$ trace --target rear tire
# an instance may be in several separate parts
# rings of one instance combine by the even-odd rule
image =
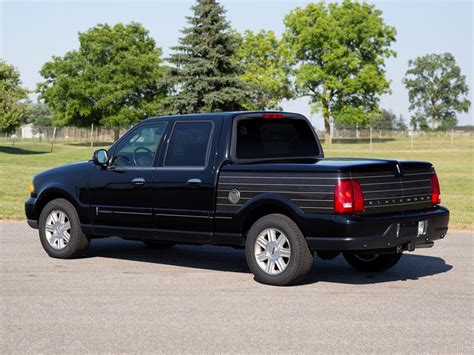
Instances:
[[[171,248],[175,246],[175,244],[170,242],[151,241],[143,241],[144,245],[152,249],[162,249]]]
[[[306,277],[311,269],[313,261],[313,257],[309,249],[303,234],[293,220],[286,216],[281,214],[271,214],[263,217],[256,221],[247,233],[246,246],[245,250],[248,266],[258,282],[271,285],[284,286],[294,284]]]
[[[354,268],[360,271],[369,272],[379,272],[387,270],[391,268],[397,264],[401,257],[403,253],[385,254],[370,254],[344,253],[344,257],[349,264]]]
[[[89,245],[89,240],[86,235],[82,232],[78,215],[74,206],[67,200],[61,198],[50,201],[43,209],[40,215],[39,222],[39,235],[42,246],[49,256],[56,258],[65,259],[76,258],[82,256]]]

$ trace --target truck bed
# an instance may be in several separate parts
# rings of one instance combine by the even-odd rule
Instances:
[[[426,162],[401,161],[374,159],[321,159],[311,163],[273,163],[251,164],[235,164],[222,167],[218,180],[216,202],[216,211],[236,213],[251,200],[263,194],[269,195],[276,195],[287,200],[306,214],[333,214],[334,188],[339,179],[357,179],[361,185],[366,209],[359,215],[367,215],[428,209],[432,207],[431,198],[431,177],[434,173],[432,165]],[[240,200],[236,203],[229,202],[229,194],[235,188],[240,194]]]

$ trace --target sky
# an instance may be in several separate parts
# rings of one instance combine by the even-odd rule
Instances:
[[[0,57],[19,68],[23,84],[33,90],[42,79],[39,69],[54,56],[62,56],[68,51],[78,48],[78,34],[99,23],[114,24],[118,22],[128,23],[134,21],[139,22],[147,28],[159,47],[163,48],[165,58],[170,52],[170,47],[176,45],[182,28],[187,26],[185,16],[191,15],[192,0],[161,1],[157,0],[126,1],[108,0],[56,1],[0,0]],[[402,83],[410,59],[426,54],[452,52],[470,88],[469,97],[474,106],[474,50],[473,46],[474,32],[474,0],[436,1],[414,0],[387,1],[367,1],[383,11],[384,22],[397,28],[397,40],[391,47],[397,51],[397,57],[386,60],[387,77],[391,80],[391,93],[381,96],[381,107],[402,115],[408,121],[410,116],[407,92]],[[235,29],[241,32],[247,29],[257,31],[261,29],[272,30],[279,36],[284,31],[283,17],[293,9],[305,6],[309,1],[271,0],[222,0],[221,3],[227,11],[227,18]],[[324,127],[321,115],[311,113],[309,102],[304,98],[281,103],[284,110],[302,113],[309,117],[317,128]],[[472,117],[473,109],[469,113],[458,115],[460,125],[474,124]]]

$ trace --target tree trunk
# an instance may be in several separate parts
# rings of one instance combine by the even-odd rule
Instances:
[[[329,146],[332,144],[332,135],[331,128],[330,119],[329,115],[324,115],[325,133],[325,144]]]
[[[436,121],[434,117],[432,117],[431,122],[431,126],[432,130],[435,130],[436,128],[435,123],[436,125]]]
[[[120,137],[120,129],[118,128],[114,128],[114,141],[117,141]]]
[[[321,101],[322,107],[322,113],[324,121],[325,129],[325,144],[329,147],[333,146],[332,145],[331,118],[330,106],[331,98],[326,89],[324,87]]]

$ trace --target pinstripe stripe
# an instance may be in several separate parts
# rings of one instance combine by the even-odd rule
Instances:
[[[265,186],[303,186],[318,187],[322,186],[326,187],[331,186],[329,187],[334,187],[334,184],[325,185],[321,185],[301,184],[269,184],[265,183]],[[237,185],[242,186],[251,186],[260,185],[259,183],[255,183],[251,184],[252,183],[238,182],[220,182],[219,185],[228,185],[233,186]]]

